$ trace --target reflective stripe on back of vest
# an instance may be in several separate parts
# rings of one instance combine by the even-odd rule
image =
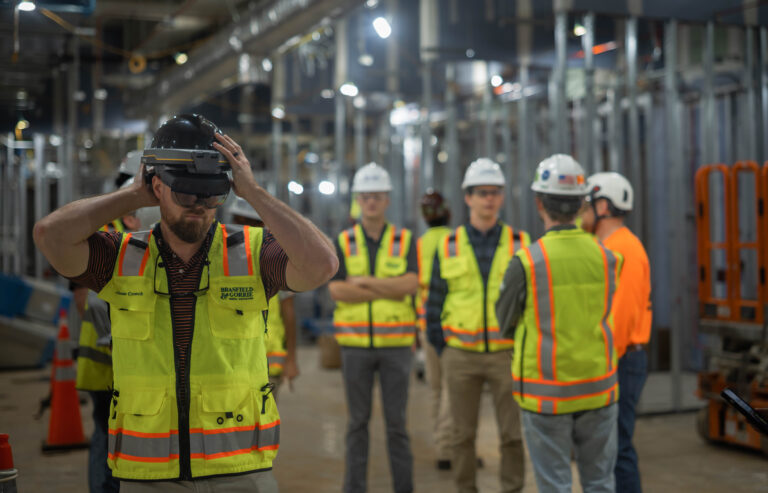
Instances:
[[[334,314],[334,324],[338,343],[343,346],[364,347],[404,347],[413,345],[415,333],[416,317],[411,296],[406,296],[402,300],[378,299],[371,302],[355,303],[337,302]],[[390,224],[386,224],[375,260],[374,272],[369,265],[369,257],[362,227],[359,224],[341,233],[338,240],[343,252],[348,276],[373,275],[378,278],[386,278],[404,275],[407,269],[407,258],[411,240],[411,232],[406,228],[399,229]]]
[[[448,346],[464,350],[478,352],[491,352],[507,350],[513,348],[513,340],[503,338],[498,326],[495,310],[495,304],[498,299],[502,280],[512,256],[521,243],[527,245],[530,241],[527,233],[515,231],[507,225],[503,225],[486,284],[484,281],[473,248],[468,238],[466,229],[463,225],[443,239],[438,251],[441,275],[447,284],[448,290],[444,303],[441,317],[445,341]]]
[[[603,407],[616,401],[618,397],[617,364],[613,340],[610,313],[621,261],[616,255],[579,229],[550,232],[528,248],[523,249],[518,255],[526,273],[527,291],[525,312],[516,330],[515,339],[518,343],[515,348],[512,370],[516,398],[523,409],[546,414],[562,414]]]
[[[195,323],[188,368],[188,409],[180,416],[176,390],[180,384],[176,371],[168,279],[154,236],[147,231],[124,236],[113,277],[99,295],[109,303],[112,323],[114,376],[115,388],[110,412],[108,461],[114,476],[124,479],[156,480],[175,479],[187,474],[194,478],[234,474],[269,468],[278,450],[280,420],[268,380],[264,332],[268,305],[258,268],[262,237],[262,229],[217,225],[197,290],[185,296],[195,296],[194,319]]]

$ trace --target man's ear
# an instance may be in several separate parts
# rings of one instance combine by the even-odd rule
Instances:
[[[152,178],[152,182],[151,186],[156,198],[157,198],[159,201],[162,194],[162,188],[163,184],[161,179],[156,175],[155,174]]]

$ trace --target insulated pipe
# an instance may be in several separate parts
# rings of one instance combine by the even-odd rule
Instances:
[[[585,33],[582,37],[582,48],[584,52],[585,82],[585,92],[584,109],[585,119],[581,129],[584,135],[584,155],[580,162],[588,175],[597,171],[594,161],[596,149],[594,146],[594,123],[596,118],[594,88],[594,35],[595,15],[592,11],[585,15],[583,20]]]
[[[445,98],[446,112],[445,148],[447,156],[447,160],[445,164],[444,183],[442,192],[450,205],[454,224],[458,223],[463,210],[460,185],[461,181],[461,167],[459,159],[458,133],[457,126],[456,87],[456,67],[454,63],[447,61],[445,74],[446,82]]]
[[[627,71],[626,87],[629,103],[628,124],[629,154],[627,176],[635,190],[633,213],[629,218],[633,230],[642,238],[643,200],[645,179],[640,158],[640,139],[639,116],[637,98],[637,17],[631,17],[626,21],[625,40]]]
[[[41,134],[34,134],[33,138],[34,146],[34,162],[35,178],[34,205],[35,223],[43,218],[48,212],[46,206],[49,202],[47,182],[45,175],[45,162],[44,158],[45,136]],[[42,280],[43,272],[44,259],[40,249],[35,249],[35,277]],[[25,234],[25,224],[20,224],[18,231],[19,235],[18,238]],[[17,258],[17,272],[20,271],[20,258]],[[24,163],[20,160],[20,164]]]

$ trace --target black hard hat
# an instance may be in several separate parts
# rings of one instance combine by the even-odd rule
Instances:
[[[423,217],[428,223],[439,220],[448,220],[450,217],[450,211],[442,195],[438,192],[430,189],[421,199],[421,208]]]
[[[142,161],[147,169],[148,180],[155,173],[174,191],[202,195],[216,195],[228,193],[230,187],[229,178],[226,173],[231,167],[226,158],[213,147],[216,133],[222,133],[216,125],[201,115],[193,114],[182,114],[173,117],[160,126],[154,136],[151,146],[143,151]]]

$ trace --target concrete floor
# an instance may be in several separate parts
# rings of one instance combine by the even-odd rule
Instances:
[[[281,389],[280,406],[282,421],[281,446],[274,470],[282,492],[340,492],[343,467],[346,409],[339,371],[319,369],[319,352],[313,347],[302,347],[299,352],[302,374],[291,393],[287,388]],[[768,492],[768,461],[763,456],[735,449],[712,446],[703,442],[695,433],[695,413],[642,418],[638,421],[635,441],[640,457],[645,492]],[[86,492],[87,451],[76,451],[54,455],[41,455],[40,444],[47,434],[48,413],[38,422],[34,418],[40,399],[48,392],[50,370],[0,372],[0,432],[10,433],[15,463],[21,474],[17,484],[19,493],[40,492]],[[436,471],[432,453],[427,385],[414,379],[411,389],[409,404],[409,427],[415,461],[415,481],[418,491],[454,491],[450,473]],[[483,405],[478,441],[478,452],[487,466],[478,474],[478,486],[482,492],[498,492],[498,442],[492,410],[488,399]],[[382,416],[377,403],[371,427],[371,447],[369,481],[371,493],[391,492]],[[531,465],[527,463],[526,493],[536,491]],[[90,431],[90,405],[83,405],[82,412],[86,433]]]

